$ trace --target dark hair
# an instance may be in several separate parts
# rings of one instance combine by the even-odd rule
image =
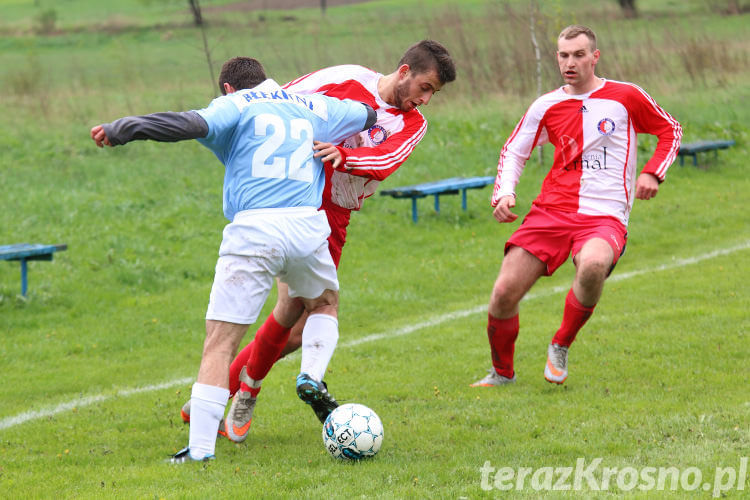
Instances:
[[[226,94],[224,87],[224,83],[228,83],[236,90],[252,88],[263,82],[266,78],[265,72],[260,62],[253,58],[245,57],[235,57],[225,62],[222,67],[219,78],[219,86],[222,94]]]
[[[438,78],[442,84],[454,81],[456,77],[456,70],[452,59],[446,48],[438,42],[433,40],[422,40],[409,48],[404,54],[398,64],[400,66],[406,63],[414,73],[421,74],[426,73],[432,70],[436,71]]]
[[[586,36],[589,40],[591,51],[593,52],[597,50],[597,43],[596,36],[592,29],[585,26],[579,25],[570,25],[562,30],[559,36],[558,35],[558,40],[563,38],[568,40],[573,39],[582,34]]]

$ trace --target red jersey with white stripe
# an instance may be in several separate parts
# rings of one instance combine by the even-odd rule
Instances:
[[[342,164],[335,170],[326,165],[326,185],[323,197],[325,206],[328,201],[344,209],[359,210],[365,198],[374,194],[378,184],[403,164],[426,132],[427,124],[422,114],[416,109],[406,112],[385,102],[378,93],[377,86],[382,74],[358,65],[341,65],[323,69],[301,77],[282,87],[299,94],[321,93],[341,99],[351,99],[368,104],[376,110],[377,120],[373,127],[347,139],[338,148],[342,155]]]
[[[553,163],[534,204],[545,208],[590,215],[615,217],[627,226],[635,195],[637,139],[638,132],[656,135],[658,139],[654,154],[644,167],[643,172],[655,175],[660,182],[664,180],[667,169],[673,162],[679,149],[682,132],[680,124],[666,112],[642,89],[631,83],[604,80],[601,86],[588,94],[576,95],[567,94],[562,87],[539,98],[533,103],[516,127],[501,151],[492,202],[495,207],[502,196],[513,194],[525,164],[536,145],[551,143],[555,148]]]

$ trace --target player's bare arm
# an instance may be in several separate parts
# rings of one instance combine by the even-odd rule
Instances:
[[[655,197],[659,189],[659,182],[656,176],[652,174],[643,172],[638,176],[636,183],[636,199],[647,200]]]
[[[333,168],[337,168],[341,163],[342,157],[340,152],[334,144],[318,141],[314,141],[314,145],[313,150],[316,151],[313,156],[320,159],[324,162],[332,162]]]
[[[493,214],[497,221],[501,223],[508,222],[514,222],[517,218],[519,216],[510,210],[515,207],[515,196],[507,195],[500,198],[493,212]]]

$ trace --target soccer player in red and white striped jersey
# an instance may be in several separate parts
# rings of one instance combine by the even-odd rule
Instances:
[[[328,213],[332,228],[332,236],[328,243],[335,262],[339,262],[351,211],[360,210],[365,199],[374,194],[380,182],[394,172],[404,163],[426,132],[428,123],[416,107],[428,103],[434,93],[445,83],[432,65],[416,70],[407,64],[400,64],[398,71],[386,76],[359,65],[344,65],[326,68],[299,78],[283,86],[298,94],[320,93],[341,99],[352,99],[371,105],[377,112],[377,123],[368,130],[349,138],[342,145],[317,145],[319,151],[328,153],[333,161],[326,164],[326,186],[322,208]],[[414,82],[400,81],[411,72],[414,76]]]
[[[326,180],[321,210],[325,210],[331,230],[328,244],[334,262],[338,268],[352,210],[360,210],[365,199],[374,193],[379,183],[399,168],[406,160],[425,134],[428,124],[417,108],[425,104],[447,83],[456,79],[455,66],[447,50],[437,41],[424,40],[415,44],[406,51],[394,72],[385,75],[358,65],[343,65],[326,68],[301,77],[282,87],[297,94],[321,93],[331,97],[356,100],[370,105],[377,113],[376,123],[370,129],[346,139],[343,144],[316,143],[316,155],[325,162]],[[254,340],[237,355],[230,369],[230,393],[250,390],[239,379],[244,368],[251,377],[254,369],[249,360],[269,365],[260,368],[265,372],[279,357],[302,347],[301,373],[298,379],[298,395],[311,405],[321,422],[337,404],[327,391],[322,379],[338,340],[325,334],[334,330],[320,326],[319,321],[330,321],[337,311],[329,311],[331,316],[320,317],[316,315],[305,317],[290,329],[277,323],[272,313],[258,330]],[[289,300],[286,285],[277,280],[279,301]],[[183,419],[189,420],[188,405],[183,407]]]
[[[526,112],[502,148],[492,200],[493,214],[500,223],[513,222],[518,216],[510,210],[515,206],[515,189],[526,162],[535,146],[550,142],[555,148],[553,163],[539,194],[522,224],[506,242],[504,259],[490,299],[487,329],[493,366],[488,375],[472,386],[498,386],[516,381],[513,363],[515,341],[519,332],[519,302],[541,276],[549,276],[571,256],[576,267],[575,279],[565,301],[562,323],[548,347],[548,358],[544,373],[549,382],[561,384],[566,380],[568,348],[592,313],[601,295],[606,279],[625,249],[628,219],[635,198],[646,200],[654,197],[679,149],[682,132],[680,124],[657,104],[643,89],[631,83],[612,81],[596,76],[595,68],[600,56],[594,32],[587,27],[575,25],[564,29],[559,36],[557,58],[565,85],[537,99]],[[638,132],[652,134],[658,138],[655,152],[638,175],[636,160]]]

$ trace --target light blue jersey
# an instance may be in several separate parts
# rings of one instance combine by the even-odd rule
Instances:
[[[361,103],[318,95],[298,95],[283,91],[274,80],[267,80],[258,86],[214,99],[207,108],[195,111],[207,121],[209,128],[208,136],[197,140],[212,151],[226,167],[223,191],[223,213],[231,222],[237,212],[253,209],[309,206],[318,208],[321,203],[324,181],[323,163],[313,156],[313,140],[338,144],[348,137],[362,130],[367,120],[367,109]]]

